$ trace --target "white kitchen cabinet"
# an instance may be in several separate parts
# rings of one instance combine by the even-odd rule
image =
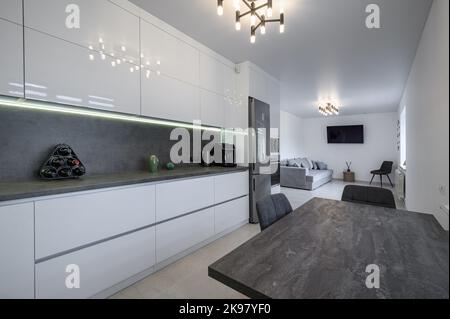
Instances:
[[[237,76],[234,69],[229,67],[225,65],[222,65],[223,71],[223,75],[224,79],[223,84],[224,85],[222,94],[226,96],[231,98],[235,98],[237,95]]]
[[[0,57],[0,95],[5,95],[24,98],[23,67],[23,27],[14,23],[0,19],[0,43],[2,43],[2,47]]]
[[[22,24],[22,16],[23,18],[22,11],[22,0],[0,0],[0,18],[3,19],[19,24]],[[2,43],[4,43],[3,40]]]
[[[193,85],[198,86],[199,80],[199,51],[195,48],[181,40],[151,24],[141,19],[141,40],[142,64],[154,71],[157,71]]]
[[[12,206],[6,206],[0,207],[0,299],[27,299],[34,298],[34,225],[33,220],[34,210],[33,203],[28,203]]]
[[[41,299],[79,299],[92,297],[117,284],[153,267],[155,263],[155,227],[146,229],[68,254],[43,262],[36,264],[36,298]],[[79,288],[67,288],[66,281],[73,284],[70,275],[76,275],[71,268],[67,267],[73,265],[77,266],[79,271]]]
[[[155,223],[155,186],[142,186],[118,190],[114,190],[82,195],[75,195],[67,197],[38,201],[35,204],[36,260],[63,252],[130,231],[151,225]]]
[[[200,53],[200,87],[215,93],[218,94],[224,95],[225,90],[225,86],[224,65],[212,57],[203,53]]]
[[[200,119],[200,100],[198,87],[165,75],[157,73],[145,68],[142,72],[142,88],[141,92],[142,96],[142,115],[153,117],[191,123]]]
[[[239,173],[227,174],[217,176],[214,178],[215,200],[215,204],[217,204],[249,194],[249,172],[241,172]]]
[[[214,205],[214,177],[190,179],[180,181],[163,183],[156,185],[156,221],[159,222],[163,221],[188,213]]]
[[[263,102],[267,103],[271,102],[269,100],[269,93],[270,88],[266,77],[265,74],[256,69],[252,67],[250,67],[250,96],[255,98]]]
[[[140,115],[140,72],[135,71],[132,65],[125,63],[113,66],[114,59],[108,56],[103,61],[99,54],[90,50],[33,30],[26,29],[25,36],[26,45],[25,52],[26,76],[26,90],[25,94],[26,98],[112,111]]]
[[[38,0],[24,0],[25,26],[80,45],[86,47],[93,46],[94,49],[108,53],[113,53],[117,56],[131,59],[138,64],[140,54],[139,49],[139,18],[107,0]],[[66,22],[74,22],[70,19],[73,12],[74,14],[79,7],[80,21],[79,28],[71,27],[74,25]],[[121,48],[125,47],[125,53]]]
[[[218,127],[225,127],[226,110],[225,108],[227,104],[225,96],[203,89],[199,89],[201,90],[201,118],[202,124],[207,125]]]
[[[188,249],[206,240],[214,235],[214,208],[210,208],[205,210],[170,221],[156,226],[156,256],[157,264]]]
[[[249,221],[249,198],[250,197],[246,196],[233,201],[222,204],[215,207],[215,233],[219,234],[231,228],[242,224]]]

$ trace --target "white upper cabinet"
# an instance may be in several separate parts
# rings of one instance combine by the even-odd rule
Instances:
[[[0,299],[9,299],[13,298],[26,299],[34,298],[34,209],[33,202],[19,205],[0,207]]]
[[[141,41],[142,63],[146,69],[157,71],[193,85],[198,85],[199,81],[199,51],[195,48],[168,33],[145,21],[141,20]]]
[[[15,23],[22,24],[22,0],[0,0],[0,18],[8,20]]]
[[[140,114],[140,72],[134,70],[135,66],[128,63],[124,63],[113,65],[116,60],[108,56],[104,56],[104,61],[98,53],[74,44],[29,29],[25,29],[25,36],[26,46],[25,50],[26,84],[26,98],[87,107],[123,113]]]
[[[250,68],[250,96],[259,100],[266,103],[270,103],[269,98],[269,94],[268,92],[270,87],[267,79],[265,75],[261,72],[251,67]]]
[[[223,95],[228,96],[226,97],[236,98],[237,96],[237,76],[234,69],[231,68],[227,66],[223,65],[223,76],[224,80],[223,85],[224,85],[223,90]]]
[[[92,46],[95,50],[104,52],[107,54],[113,54],[118,57],[127,59],[137,63],[139,59],[139,18],[116,5],[106,0],[28,0],[24,0],[25,26],[86,47]],[[79,26],[77,19],[79,15]]]
[[[200,106],[199,87],[187,83],[168,76],[164,74],[159,74],[154,71],[144,69],[142,73],[142,115],[150,117],[168,119],[176,121],[191,123],[200,119]]]
[[[226,109],[226,98],[222,95],[208,91],[204,89],[201,89],[201,118],[202,124],[211,126],[220,127],[220,128],[225,127]]]
[[[0,57],[0,95],[5,95],[24,98],[23,67],[23,29],[20,25],[4,20],[0,19],[0,43],[6,44],[2,46]],[[2,6],[5,0],[1,0]]]
[[[225,86],[224,65],[215,59],[201,52],[200,57],[200,87],[218,94],[224,95],[225,90]]]

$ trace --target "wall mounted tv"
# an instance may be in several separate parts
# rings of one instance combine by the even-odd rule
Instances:
[[[364,125],[354,125],[352,126],[335,126],[327,127],[328,144],[364,144]]]

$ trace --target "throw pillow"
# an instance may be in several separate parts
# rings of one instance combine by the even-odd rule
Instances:
[[[327,170],[328,168],[327,164],[326,164],[322,162],[318,162],[319,171],[320,170]]]
[[[289,160],[281,160],[280,162],[280,166],[285,166],[283,167],[289,166],[288,161]]]
[[[315,170],[318,170],[318,162],[316,161],[312,161],[313,163],[313,168],[311,169]]]
[[[304,168],[311,169],[312,169],[312,165],[311,164],[307,159],[308,158],[303,158],[302,160],[302,164]]]
[[[312,161],[313,160],[308,159],[310,158],[305,158],[305,160],[306,160],[308,164],[310,169],[313,169],[314,165]]]

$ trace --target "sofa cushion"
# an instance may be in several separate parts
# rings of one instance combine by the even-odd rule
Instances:
[[[318,166],[318,169],[321,170],[327,170],[328,168],[327,164],[326,164],[322,162],[317,162]]]
[[[316,181],[323,179],[329,179],[332,177],[333,171],[331,170],[311,170],[307,176],[306,175],[306,180],[309,182],[313,183]]]

